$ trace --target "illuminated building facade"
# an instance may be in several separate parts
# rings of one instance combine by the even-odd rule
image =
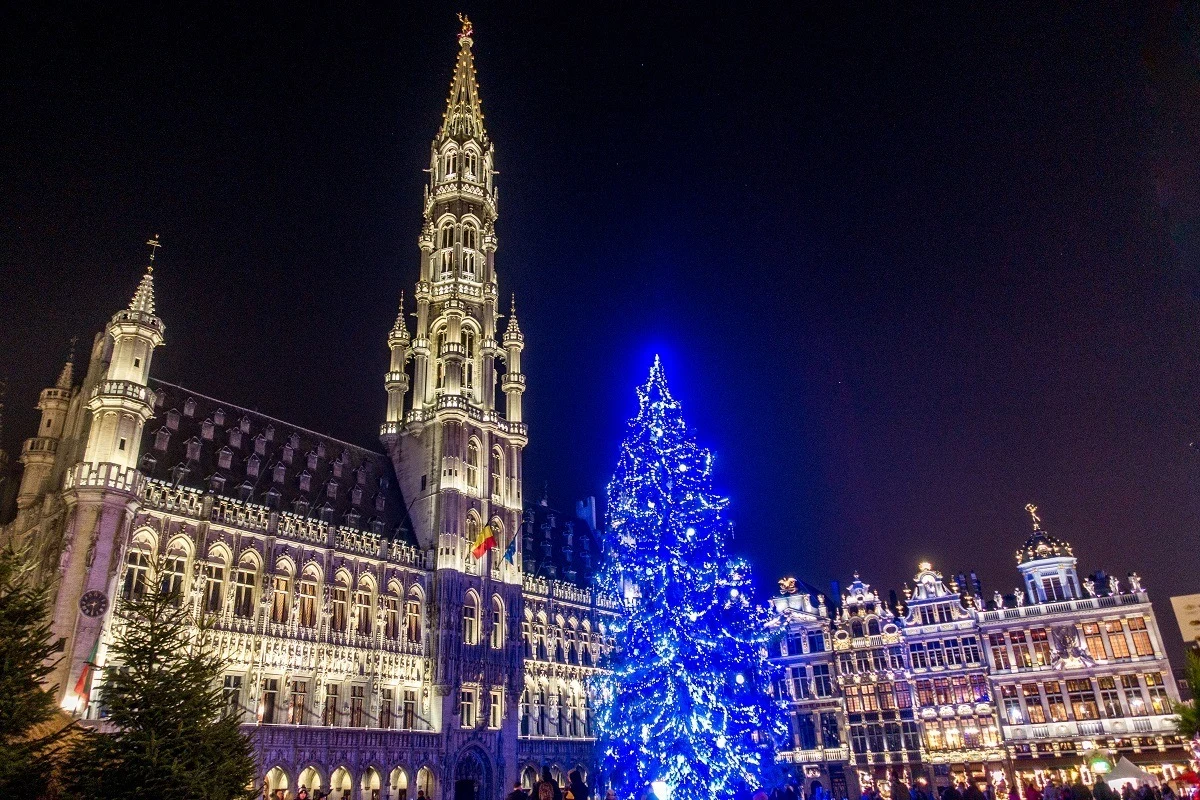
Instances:
[[[838,798],[849,796],[846,770],[849,760],[848,734],[832,646],[832,621],[822,596],[799,590],[794,579],[781,581],[781,595],[770,599],[781,632],[774,651],[781,669],[777,694],[788,703],[789,741],[780,751],[780,759],[795,766],[807,781],[818,780]]]
[[[1131,573],[1123,587],[1115,576],[1099,583],[1093,577],[1080,581],[1070,545],[1044,530],[1032,506],[1034,531],[1017,555],[1023,585],[1009,598],[996,598],[991,609],[978,613],[980,637],[986,644],[989,669],[999,709],[1003,737],[1016,771],[1036,780],[1049,769],[1076,769],[1097,749],[1109,755],[1112,763],[1121,755],[1154,772],[1187,761],[1171,720],[1171,703],[1179,698],[1150,600],[1136,573]]]
[[[861,786],[874,785],[887,797],[892,779],[926,781],[936,787],[971,780],[1010,784],[1014,777],[1040,785],[1051,774],[1092,783],[1096,764],[1114,764],[1122,755],[1149,771],[1170,776],[1186,768],[1189,756],[1174,731],[1170,709],[1178,694],[1148,595],[1135,573],[1123,585],[1116,577],[1080,579],[1070,545],[1044,531],[1033,507],[1034,531],[1016,556],[1022,585],[1009,597],[995,591],[989,602],[922,563],[904,602],[893,610],[857,575],[832,613],[815,591],[796,592],[793,578],[782,582],[783,592],[771,600],[775,623],[784,631],[772,657],[783,670],[779,690],[797,717],[819,710],[839,715],[848,734],[849,752],[827,747],[794,722],[792,742],[779,756],[799,774],[830,788],[835,774],[844,770],[848,790],[834,795],[853,797]],[[793,681],[826,656],[803,649],[808,630],[831,630],[836,696],[815,698],[812,687],[796,689]]]
[[[835,619],[833,640],[838,681],[843,693],[851,752],[851,762],[860,785],[876,785],[885,793],[894,776],[908,784],[923,774],[923,755],[920,734],[914,713],[908,656],[901,630],[902,621],[880,599],[878,593],[856,575],[842,598],[841,608]]]
[[[54,678],[64,706],[89,721],[103,718],[103,685],[88,690],[89,663],[104,664],[123,598],[143,592],[151,579],[178,591],[196,614],[212,614],[218,649],[231,665],[223,678],[226,700],[252,729],[265,790],[332,789],[334,798],[473,798],[493,800],[514,780],[547,766],[564,782],[569,768],[593,772],[591,709],[582,685],[612,645],[607,625],[616,605],[588,589],[600,549],[593,503],[566,514],[522,495],[522,452],[528,440],[522,413],[524,340],[513,309],[499,333],[494,147],[483,125],[469,23],[464,24],[445,117],[431,148],[411,334],[404,301],[386,341],[391,354],[379,450],[362,448],[156,378],[150,364],[167,333],[155,306],[153,256],[131,302],[96,337],[81,382],[70,362],[41,397],[39,434],[25,443],[17,517],[2,533],[32,551],[54,588],[53,629],[68,645]],[[495,539],[480,559],[471,554],[486,525]]]
[[[998,723],[988,675],[987,663],[981,647],[972,598],[964,599],[956,585],[947,586],[942,577],[929,563],[921,563],[912,589],[906,588],[906,613],[903,627],[911,669],[914,704],[933,785],[937,787],[950,785],[952,773],[966,774],[1003,765],[1005,754],[1000,744]]]

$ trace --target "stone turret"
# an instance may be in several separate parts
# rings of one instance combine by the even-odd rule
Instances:
[[[103,372],[85,400],[90,423],[82,459],[67,475],[64,497],[69,513],[60,561],[60,581],[54,609],[53,632],[66,640],[66,650],[50,681],[58,686],[63,708],[83,712],[85,701],[73,691],[83,673],[104,657],[99,641],[106,617],[111,614],[123,550],[142,478],[137,466],[143,427],[153,414],[153,394],[147,385],[154,350],[164,342],[164,324],[155,314],[154,256],[160,246],[157,235],[147,243],[152,248],[149,262],[128,306],[113,315],[97,348]]]

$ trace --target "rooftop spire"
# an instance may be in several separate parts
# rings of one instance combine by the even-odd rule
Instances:
[[[1034,531],[1041,531],[1040,522],[1040,518],[1037,514],[1037,508],[1034,504],[1030,503],[1025,506],[1026,511],[1031,515],[1033,528]]]
[[[504,336],[504,340],[520,340],[522,336],[517,317],[515,299],[515,292],[511,297],[511,309]]]
[[[71,389],[73,382],[73,365],[78,336],[73,336],[70,341],[68,356],[56,383],[56,388],[61,389]]]
[[[394,337],[402,339],[409,339],[410,337],[404,317],[404,306],[405,296],[403,290],[400,295],[398,310],[398,315],[394,324],[391,334]]]
[[[153,276],[154,260],[157,250],[161,245],[159,241],[159,235],[155,234],[153,238],[147,242],[151,249],[149,261],[145,272],[130,303],[129,310],[153,315],[155,311],[154,304]]]
[[[458,14],[463,30],[457,35],[460,47],[451,84],[446,112],[437,139],[450,137],[477,138],[482,142],[486,140],[479,93],[471,48],[473,44],[473,27],[466,15]]]

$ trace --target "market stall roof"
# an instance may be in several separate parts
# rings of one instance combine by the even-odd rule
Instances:
[[[1152,785],[1158,785],[1159,781],[1157,777],[1133,764],[1128,758],[1122,756],[1113,769],[1105,778],[1110,785],[1128,783],[1146,783]]]

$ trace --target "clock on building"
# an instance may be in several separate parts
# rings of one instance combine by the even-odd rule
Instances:
[[[82,613],[89,617],[97,617],[103,615],[108,607],[108,598],[104,593],[96,590],[92,590],[84,594],[80,601],[80,606]]]

